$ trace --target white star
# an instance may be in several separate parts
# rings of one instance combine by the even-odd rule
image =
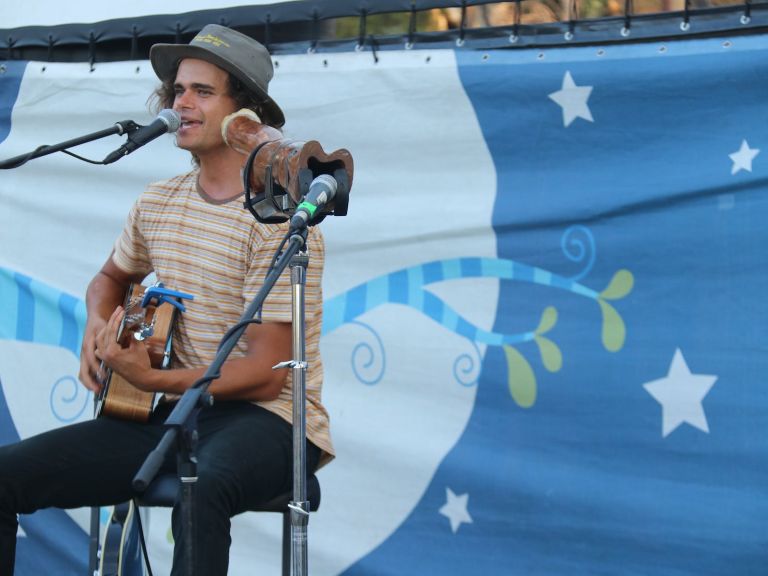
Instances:
[[[704,398],[717,380],[717,376],[711,375],[691,374],[680,349],[676,349],[667,377],[643,384],[646,391],[662,405],[662,436],[666,437],[680,425],[686,423],[708,433],[709,429],[702,403]]]
[[[593,118],[587,102],[593,88],[592,86],[577,86],[568,70],[564,76],[561,90],[552,93],[547,96],[562,107],[564,127],[568,127],[576,118],[582,118],[593,123]]]
[[[452,531],[455,534],[462,523],[472,523],[473,521],[467,510],[468,498],[468,493],[458,496],[452,492],[451,488],[446,488],[446,504],[440,508],[439,513],[449,518]]]
[[[17,538],[26,538],[27,536],[26,532],[23,529],[20,523],[17,528]]]
[[[750,148],[746,140],[743,140],[740,149],[736,152],[729,154],[729,156],[733,163],[731,173],[733,176],[741,170],[745,170],[752,173],[752,160],[758,155],[760,151],[759,149],[750,149]]]

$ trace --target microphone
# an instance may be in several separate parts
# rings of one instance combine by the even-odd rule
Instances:
[[[166,133],[174,133],[179,129],[181,121],[180,116],[176,111],[169,109],[163,109],[152,123],[141,127],[128,135],[128,140],[119,148],[111,153],[103,160],[103,164],[110,164],[129,154],[149,142]]]
[[[338,184],[335,178],[327,174],[321,174],[314,179],[309,186],[309,190],[303,201],[297,206],[295,212],[290,221],[291,228],[303,228],[314,216],[318,211],[322,212],[323,208],[334,199],[337,191]]]

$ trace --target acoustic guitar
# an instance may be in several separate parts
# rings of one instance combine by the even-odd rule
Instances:
[[[172,332],[177,313],[185,311],[182,299],[193,299],[191,295],[169,290],[159,283],[149,287],[132,283],[127,292],[124,304],[125,314],[118,331],[117,341],[126,346],[129,337],[145,343],[153,368],[167,368],[170,364],[172,348]],[[103,385],[96,402],[96,415],[146,422],[151,414],[156,394],[138,389],[119,374],[115,373],[102,363]]]

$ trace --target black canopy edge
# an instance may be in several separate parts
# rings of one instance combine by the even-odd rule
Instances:
[[[207,23],[218,23],[232,27],[265,43],[274,55],[318,51],[334,52],[367,49],[430,49],[456,47],[484,49],[547,47],[662,40],[677,40],[694,37],[764,33],[768,28],[768,2],[755,3],[645,15],[629,15],[589,20],[481,28],[459,28],[442,31],[412,31],[396,35],[335,38],[332,21],[337,18],[350,17],[365,18],[375,14],[421,11],[447,7],[456,8],[497,3],[486,0],[420,0],[413,3],[409,0],[298,0],[293,2],[190,12],[185,14],[159,15],[110,20],[89,24],[71,24],[0,29],[0,60],[20,60],[74,62],[103,62],[147,59],[150,46],[157,42],[186,43]]]

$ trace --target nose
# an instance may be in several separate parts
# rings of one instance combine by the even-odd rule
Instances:
[[[174,99],[173,108],[174,110],[178,110],[191,107],[191,103],[190,99],[188,95],[189,91],[186,90],[177,92]]]

